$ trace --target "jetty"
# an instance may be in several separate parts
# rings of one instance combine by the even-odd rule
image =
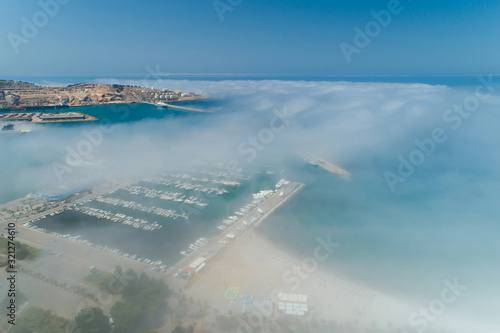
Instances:
[[[240,235],[251,228],[258,227],[262,222],[279,208],[291,199],[305,187],[305,184],[297,182],[289,182],[279,188],[259,205],[245,215],[240,218],[227,228],[222,233],[208,241],[207,243],[195,250],[168,269],[166,274],[172,279],[177,272],[185,270],[188,267],[193,266],[193,260],[203,257],[203,261],[196,267],[192,267],[195,269],[203,264],[208,265],[211,258],[215,257],[228,243],[235,240]],[[187,286],[189,280],[171,279],[170,283],[177,281],[176,285],[183,287]]]
[[[341,168],[334,164],[329,162],[322,159],[316,159],[315,162],[319,167],[333,174],[337,174],[347,179],[350,179],[351,174],[347,171]]]
[[[213,113],[213,111],[204,110],[190,107],[181,106],[167,103],[161,102],[157,103],[148,103],[158,106],[168,108],[180,109],[181,110],[196,112],[205,113]]]

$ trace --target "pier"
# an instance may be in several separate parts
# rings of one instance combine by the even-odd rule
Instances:
[[[89,201],[102,199],[106,195],[126,186],[130,186],[132,183],[108,184],[93,187],[92,192],[88,193],[83,193],[70,201],[52,202],[42,211],[35,210],[38,200],[42,200],[38,195],[32,195],[0,206],[2,210],[17,207],[19,212],[11,215],[5,211],[0,218],[0,225],[4,226],[10,221],[15,221],[17,228],[20,232],[18,239],[27,244],[39,248],[51,248],[57,244],[64,245],[64,250],[57,251],[65,254],[69,257],[78,257],[78,253],[87,252],[89,256],[78,267],[84,267],[89,264],[108,271],[118,263],[144,271],[164,269],[162,276],[174,287],[186,288],[190,280],[173,277],[176,273],[189,267],[199,258],[204,258],[203,266],[209,266],[212,259],[228,246],[231,242],[235,242],[244,232],[255,229],[267,218],[296,195],[306,185],[296,182],[290,182],[282,180],[276,186],[275,190],[260,191],[260,194],[265,194],[257,204],[247,211],[241,212],[238,217],[233,216],[234,222],[229,223],[222,233],[208,240],[203,238],[194,250],[168,269],[166,265],[160,265],[161,261],[137,261],[135,255],[129,255],[103,245],[98,245],[71,235],[65,235],[55,232],[48,233],[29,222],[58,214],[66,210],[75,210],[88,215],[100,215],[104,218],[127,224],[134,224],[146,230],[159,229],[159,225],[147,221],[129,217],[123,214],[112,214],[99,209],[89,208],[83,205]],[[169,211],[169,216],[173,213]]]
[[[188,107],[175,105],[162,102],[158,103],[148,103],[150,104],[163,107],[170,108],[178,109],[188,111],[203,113],[213,113],[213,111],[204,110]]]
[[[316,159],[315,161],[318,166],[327,171],[333,174],[337,174],[345,178],[346,179],[350,179],[351,174],[347,171],[327,161],[325,161],[321,159]]]
[[[224,232],[213,238],[207,243],[192,252],[167,270],[167,275],[171,278],[168,284],[184,287],[188,284],[189,280],[174,279],[173,275],[189,266],[194,261],[198,258],[205,258],[207,266],[209,264],[209,260],[216,256],[219,252],[225,248],[228,242],[233,241],[241,234],[250,229],[259,226],[262,222],[279,208],[291,199],[305,187],[305,184],[294,182],[290,182],[277,190],[276,192],[247,214],[240,218],[227,228]]]
[[[20,113],[0,113],[0,120],[4,121],[13,122],[40,123],[50,123],[73,122],[94,121],[98,118],[79,112],[22,112]]]

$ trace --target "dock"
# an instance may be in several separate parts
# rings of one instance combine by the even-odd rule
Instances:
[[[321,168],[333,174],[337,174],[341,176],[346,179],[350,179],[351,174],[347,171],[341,168],[334,164],[329,162],[322,159],[314,159],[315,163]]]
[[[0,120],[11,122],[41,123],[54,123],[71,122],[94,121],[98,118],[79,112],[20,112],[18,113],[0,113]]]
[[[170,284],[176,280],[177,284],[184,284],[185,288],[189,281],[174,279],[173,276],[178,270],[182,270],[190,266],[191,263],[198,258],[205,258],[206,264],[209,265],[209,261],[225,248],[227,243],[235,240],[240,235],[251,228],[257,227],[268,217],[302,190],[306,185],[298,182],[291,182],[282,187],[247,214],[241,217],[222,233],[212,239],[206,244],[195,250],[168,269],[166,274],[171,278]]]
[[[94,187],[91,193],[85,194],[69,202],[61,202],[61,204],[42,211],[36,210],[42,199],[33,194],[23,198],[4,204],[0,205],[0,224],[5,225],[10,221],[15,221],[17,229],[21,232],[18,239],[30,245],[40,248],[44,248],[55,242],[60,241],[67,245],[66,251],[76,253],[84,251],[89,251],[96,254],[103,253],[103,258],[112,263],[114,258],[120,262],[126,262],[133,266],[151,269],[151,265],[138,262],[130,258],[125,258],[114,252],[105,251],[98,247],[90,246],[88,242],[77,242],[73,239],[60,238],[52,233],[48,233],[24,225],[25,223],[35,219],[39,219],[51,214],[56,214],[73,206],[93,200],[122,188],[124,184],[107,184]],[[259,226],[271,215],[290,200],[304,188],[304,184],[297,182],[289,182],[279,187],[269,196],[245,215],[241,216],[224,231],[196,249],[169,268],[163,275],[172,285],[185,288],[190,281],[173,277],[178,270],[183,270],[199,258],[205,258],[206,266],[210,266],[210,260],[223,250],[231,242],[237,241],[239,236],[248,230],[252,230]],[[4,210],[17,207],[18,213],[9,214]]]
[[[333,174],[336,174],[341,176],[345,179],[350,180],[351,174],[351,173],[344,169],[330,162],[326,161],[311,154],[302,154],[299,152],[298,154],[301,159],[305,161],[309,164],[315,167],[319,167]]]

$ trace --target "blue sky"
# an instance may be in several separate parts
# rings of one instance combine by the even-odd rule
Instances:
[[[160,65],[161,71],[169,73],[234,73],[320,76],[335,75],[427,75],[490,73],[500,73],[500,46],[498,35],[500,28],[500,3],[496,1],[448,1],[400,0],[400,13],[393,15],[390,23],[371,38],[369,45],[352,54],[349,64],[340,47],[341,42],[354,46],[355,27],[362,29],[374,18],[369,13],[388,9],[388,1],[279,1],[219,0],[232,10],[224,12],[222,21],[211,0],[116,1],[78,0],[41,0],[47,2],[61,1],[58,13],[41,23],[35,36],[23,36],[24,16],[29,23],[35,22],[34,15],[43,21],[42,7],[38,1],[0,1],[0,10],[3,14],[0,23],[0,74],[28,76],[147,74],[146,67]]]

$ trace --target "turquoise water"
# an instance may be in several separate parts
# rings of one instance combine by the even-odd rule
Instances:
[[[98,245],[105,245],[111,248],[118,249],[125,253],[134,254],[140,257],[163,261],[166,265],[172,265],[182,258],[180,251],[187,250],[190,244],[202,237],[211,238],[221,233],[217,226],[222,224],[222,220],[226,219],[240,208],[251,201],[251,194],[273,187],[274,181],[271,176],[264,174],[254,175],[254,181],[242,181],[241,186],[236,189],[227,188],[230,193],[213,197],[209,195],[204,196],[192,191],[187,191],[172,187],[167,187],[146,182],[141,182],[137,184],[151,189],[166,190],[173,192],[180,192],[184,195],[202,197],[208,205],[203,208],[191,206],[192,210],[173,201],[168,201],[157,198],[147,198],[141,195],[133,195],[123,190],[118,191],[106,197],[135,202],[147,207],[160,207],[164,209],[172,209],[181,214],[183,208],[190,216],[188,221],[181,218],[174,219],[131,209],[94,201],[89,202],[84,206],[106,210],[149,221],[159,223],[163,228],[152,231],[147,231],[118,223],[114,223],[105,219],[99,219],[70,210],[54,216],[50,216],[36,223],[36,226],[44,228],[50,232],[54,231],[63,234],[80,235],[84,239]]]
[[[268,164],[276,176],[304,182],[307,186],[299,195],[273,215],[261,227],[261,231],[286,248],[302,257],[312,256],[317,237],[329,235],[340,247],[322,268],[340,276],[425,306],[441,292],[444,279],[452,280],[457,279],[468,286],[468,290],[452,308],[477,317],[479,321],[497,324],[496,315],[500,310],[500,291],[497,286],[500,276],[497,263],[500,251],[498,215],[500,217],[499,165],[488,159],[489,163],[480,162],[486,157],[499,155],[496,144],[480,145],[470,141],[466,127],[460,135],[441,146],[439,152],[421,167],[394,193],[390,191],[383,177],[385,170],[394,170],[396,158],[387,160],[375,154],[352,160],[341,166],[352,172],[352,181],[347,181],[306,163],[295,156]],[[99,123],[48,125],[58,133],[65,133],[70,129],[91,128],[108,120],[115,124],[124,123],[129,130],[142,121],[171,120],[190,128],[217,124],[217,116],[187,113],[162,109],[149,105],[132,105],[114,109],[108,106],[80,107],[79,111],[100,117]],[[6,201],[39,190],[34,182],[27,182],[20,187],[12,176],[15,170],[42,165],[53,159],[53,155],[31,156],[37,150],[36,141],[48,135],[50,131],[38,131],[29,136],[2,138],[1,154],[8,157],[2,165],[1,180],[7,190],[2,190],[0,200]],[[224,202],[220,202],[207,211],[207,220],[201,219],[189,227],[172,226],[162,234],[140,237],[152,237],[147,246],[132,245],[131,251],[143,251],[144,255],[153,256],[159,245],[164,253],[164,261],[172,262],[179,258],[179,247],[215,230],[219,211],[224,209]],[[130,243],[138,235],[119,227],[114,244]],[[197,107],[213,108],[227,113],[225,101],[207,101],[189,103]],[[247,186],[253,189],[265,188],[270,182],[262,178],[254,178]],[[476,78],[452,79],[456,86],[476,84]],[[9,145],[20,144],[24,151],[9,151]],[[90,230],[88,236],[98,239],[104,234]],[[389,151],[387,155],[397,157],[400,151]],[[308,120],[305,116],[297,121],[306,125]],[[173,128],[168,128],[163,135],[168,138]],[[178,244],[173,246],[174,237],[178,239]],[[66,221],[73,220],[69,214]]]
[[[278,213],[270,217],[260,230],[300,257],[312,257],[317,243],[315,238],[331,236],[332,241],[341,245],[327,262],[320,264],[320,268],[352,281],[424,306],[438,295],[443,286],[443,279],[452,280],[456,278],[470,289],[460,303],[453,306],[468,316],[472,313],[481,321],[499,324],[493,320],[500,309],[500,291],[495,286],[500,277],[498,266],[494,264],[500,250],[498,217],[500,213],[500,207],[492,203],[498,196],[493,199],[470,184],[470,171],[464,172],[457,179],[441,181],[446,175],[446,170],[424,170],[413,179],[414,184],[407,184],[407,188],[396,194],[388,191],[384,179],[373,174],[367,175],[363,167],[353,165],[348,168],[352,173],[352,181],[347,181],[316,167],[298,162],[290,171],[290,178],[302,180],[308,186]],[[484,174],[476,178],[477,183],[485,180],[498,185],[498,174]],[[428,186],[418,187],[419,182],[426,182]],[[379,176],[386,169],[380,165]]]
[[[62,123],[53,123],[38,125],[14,123],[15,128],[27,127],[33,131],[29,133],[0,133],[0,154],[2,158],[2,164],[0,168],[0,182],[4,190],[0,191],[0,202],[7,202],[23,196],[43,190],[56,190],[61,185],[54,176],[51,165],[54,161],[61,161],[67,153],[66,148],[67,144],[74,149],[78,140],[88,140],[82,133],[94,129],[102,129],[104,135],[108,136],[108,131],[113,125],[130,126],[128,131],[132,131],[134,124],[143,121],[153,122],[156,120],[173,121],[181,122],[184,126],[198,126],[210,120],[210,114],[200,113],[184,112],[148,104],[118,104],[114,105],[82,106],[65,109],[62,111],[75,111],[97,117],[98,121],[86,122]],[[201,109],[211,110],[219,107],[220,102],[212,100],[200,100],[187,102],[177,102],[178,105],[197,107]],[[16,177],[19,171],[26,171],[26,175]],[[50,148],[43,142],[51,142]],[[39,175],[40,167],[44,173]],[[169,136],[168,131],[162,135]],[[115,130],[109,130],[110,134]],[[68,144],[74,139],[74,143]],[[109,134],[110,139],[114,136]]]
[[[102,105],[73,107],[62,111],[72,111],[81,112],[98,118],[98,122],[78,123],[69,123],[51,124],[48,126],[63,127],[79,127],[83,125],[94,126],[100,124],[109,122],[114,124],[118,123],[122,124],[131,123],[143,120],[152,119],[172,119],[187,118],[200,120],[208,116],[205,114],[195,114],[157,106],[148,104],[140,104],[126,104]],[[208,100],[201,100],[197,101],[176,102],[175,104],[184,106],[210,110],[218,105],[218,101]]]

